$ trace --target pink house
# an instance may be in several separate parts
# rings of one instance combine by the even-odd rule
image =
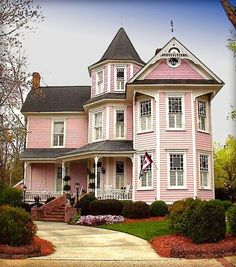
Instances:
[[[157,49],[154,55],[147,64],[141,60],[125,31],[121,27],[100,60],[89,67],[89,72],[91,79],[91,86],[56,86],[40,87],[40,74],[33,73],[33,86],[27,97],[21,110],[27,121],[27,133],[26,148],[21,157],[25,167],[24,182],[27,187],[27,197],[32,199],[34,195],[47,196],[51,195],[57,196],[63,193],[63,177],[67,174],[71,177],[70,184],[74,194],[76,181],[86,192],[94,191],[97,198],[102,199],[108,198],[142,200],[150,203],[160,199],[168,203],[187,197],[196,197],[204,199],[214,199],[214,182],[212,149],[211,100],[225,84],[180,42],[176,38],[172,38],[163,48]],[[151,157],[153,161],[140,178],[140,169],[143,156],[146,150]]]

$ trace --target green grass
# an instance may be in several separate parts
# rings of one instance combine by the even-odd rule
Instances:
[[[126,224],[118,224],[106,225],[98,226],[101,228],[113,230],[123,232],[142,238],[146,240],[150,240],[157,236],[165,235],[173,233],[173,232],[170,228],[170,224],[168,220],[164,220],[166,221],[154,222],[138,222]]]

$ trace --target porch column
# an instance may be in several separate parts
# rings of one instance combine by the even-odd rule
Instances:
[[[63,195],[63,193],[64,189],[63,191],[64,184],[63,179],[65,175],[65,163],[66,162],[62,161],[62,187],[61,190]]]
[[[134,159],[134,155],[130,157],[132,164],[132,200],[135,201],[135,196],[134,198],[135,192],[135,172]]]
[[[99,158],[100,157],[96,156],[94,157],[95,165],[95,197],[97,197],[97,165]]]

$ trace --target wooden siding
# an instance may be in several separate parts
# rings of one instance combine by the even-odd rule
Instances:
[[[71,179],[70,182],[71,188],[71,192],[75,193],[76,192],[75,185],[76,182],[80,183],[80,185],[84,187],[82,188],[87,191],[87,162],[85,161],[77,161],[75,162],[71,162],[69,167],[69,171]]]

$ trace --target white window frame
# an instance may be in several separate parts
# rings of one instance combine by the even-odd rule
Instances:
[[[117,92],[123,92],[121,93],[125,92],[125,87],[127,80],[127,66],[125,65],[114,65],[114,91]],[[121,89],[117,89],[117,69],[120,69],[118,68],[123,68],[124,70],[124,88],[122,91]]]
[[[138,100],[138,133],[145,133],[152,132],[153,130],[153,113],[154,113],[153,111],[154,107],[153,102],[153,98],[149,97],[147,98],[143,98]],[[141,103],[147,101],[151,100],[149,101],[151,101],[151,127],[150,129],[142,130],[141,127]]]
[[[142,178],[144,177],[140,177],[141,165],[141,157],[144,157],[145,153],[143,153],[138,155],[138,190],[153,190],[153,177],[154,169],[153,165],[154,163],[151,164],[151,186],[142,186]],[[152,152],[148,152],[149,156],[153,159],[153,154]],[[146,179],[147,181],[147,178]]]
[[[56,148],[63,148],[65,147],[66,135],[65,137],[66,133],[66,126],[65,119],[52,119],[51,130],[51,147]],[[63,139],[63,145],[54,145],[54,123],[57,122],[63,122],[64,126]]]
[[[211,161],[210,154],[202,152],[200,152],[198,156],[199,168],[199,189],[209,189],[207,190],[211,189]],[[207,179],[207,184],[208,182],[207,186],[203,185],[202,186],[201,179],[201,172],[204,172],[201,169],[201,160],[200,162],[201,156],[207,156],[208,160],[208,164]]]
[[[166,96],[166,120],[167,130],[170,131],[181,131],[185,130],[185,98],[183,92],[182,94],[176,93],[167,93]],[[170,127],[169,116],[169,98],[181,98],[182,116],[182,127],[180,128],[174,127]],[[176,125],[176,118],[175,120],[175,127]]]
[[[209,133],[209,106],[208,106],[209,104],[207,100],[203,99],[198,99],[197,102],[197,127],[198,131],[202,132]],[[205,130],[200,127],[200,123],[199,116],[200,118],[199,110],[198,105],[199,107],[199,102],[202,102],[206,104],[206,110],[205,125]]]
[[[127,124],[126,119],[126,111],[125,107],[116,107],[114,110],[114,139],[126,139],[126,122]],[[124,137],[117,137],[116,132],[116,123],[117,115],[117,111],[123,111],[124,113]]]
[[[124,160],[116,160],[115,163],[115,188],[117,189],[121,189],[121,186],[117,187],[117,173],[116,171],[117,163],[123,163],[124,167],[123,180],[123,187],[127,186],[126,185],[126,175],[125,171],[126,169],[126,165]]]
[[[96,95],[102,94],[104,91],[104,69],[103,68],[96,71]],[[101,72],[102,72],[103,82],[101,85],[101,89],[99,91],[98,78],[98,73]]]
[[[168,182],[168,189],[188,189],[186,188],[187,180],[186,182],[187,172],[187,168],[186,155],[186,151],[184,150],[171,150],[167,152],[167,164]],[[182,155],[183,155],[183,186],[177,186],[179,185],[171,186],[170,181],[170,156],[171,154]]]
[[[104,128],[103,121],[103,112],[102,110],[98,110],[94,112],[93,115],[93,123],[92,127],[93,125],[92,129],[93,137],[93,141],[95,141],[95,142],[103,140],[103,126]],[[95,118],[96,114],[99,114],[97,113],[101,113],[101,137],[100,139],[96,139],[95,126]]]

